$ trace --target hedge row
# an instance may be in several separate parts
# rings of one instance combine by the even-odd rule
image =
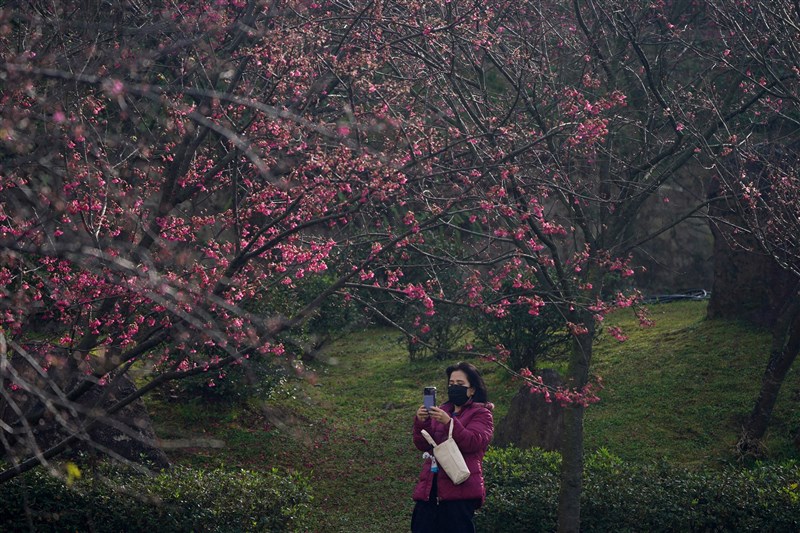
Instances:
[[[724,531],[749,532],[800,532],[800,465],[796,462],[779,465],[757,465],[753,467],[727,467],[720,470],[697,472],[681,469],[665,464],[643,466],[627,464],[603,450],[586,458],[582,504],[581,528],[582,532],[659,532],[674,531],[691,532]],[[488,495],[486,505],[477,515],[478,532],[555,532],[559,479],[560,456],[556,453],[508,448],[490,450],[485,459],[484,468]]]
[[[173,467],[154,476],[119,470],[97,471],[91,474],[85,472],[70,486],[42,469],[35,470],[4,484],[0,493],[0,531],[44,531],[143,532],[160,531],[183,532],[270,532],[301,531],[305,529],[310,500],[308,483],[302,478],[273,471],[265,473],[242,470],[230,471],[219,469],[209,471],[179,467]]]
[[[307,531],[310,487],[305,479],[275,471],[264,473],[248,471],[203,470],[175,467],[152,477],[126,471],[101,469],[89,474],[85,471],[70,487],[40,468],[3,485],[0,494],[0,531],[86,531],[107,532],[130,531],[218,532],[249,531]],[[642,466],[629,464],[603,451],[587,456],[582,505],[582,532],[654,532],[677,531],[800,532],[800,463],[777,465],[760,465],[699,472],[680,469],[664,464]],[[537,450],[493,449],[485,456],[484,467],[488,496],[486,504],[476,516],[478,531],[489,533],[546,532],[555,531],[560,455]]]

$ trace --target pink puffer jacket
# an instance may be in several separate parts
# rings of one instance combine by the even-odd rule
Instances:
[[[440,468],[437,483],[438,499],[443,500],[459,500],[472,499],[479,500],[482,506],[485,499],[485,489],[482,468],[482,460],[493,435],[493,418],[492,414],[493,404],[470,401],[462,407],[460,414],[453,415],[453,405],[448,402],[439,407],[451,414],[454,422],[453,437],[459,448],[471,473],[470,477],[460,485],[455,485]],[[436,443],[440,443],[448,438],[448,426],[430,419],[421,422],[415,415],[413,429],[413,443],[421,451],[429,451],[433,449],[420,432],[424,429],[428,431]],[[419,501],[428,501],[430,494],[434,476],[431,470],[431,461],[426,459],[413,494],[413,499]]]

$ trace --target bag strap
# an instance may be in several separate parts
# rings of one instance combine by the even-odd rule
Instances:
[[[422,432],[421,433],[426,440],[431,446],[436,447],[437,445],[434,440],[428,432],[424,429],[420,431]]]
[[[421,433],[428,443],[435,447],[437,446],[434,440],[428,432],[424,428]],[[449,427],[449,432],[448,439],[452,438],[454,423],[451,416]]]

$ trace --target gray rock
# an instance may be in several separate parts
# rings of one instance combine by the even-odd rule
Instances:
[[[561,421],[563,417],[563,408],[556,402],[546,402],[544,395],[531,393],[527,386],[523,384],[512,400],[507,416],[498,423],[494,437],[493,444],[497,446],[504,446],[513,445],[518,448],[524,449],[536,447],[549,451],[555,451],[559,449],[561,430]],[[555,387],[561,386],[563,382],[559,373],[551,369],[544,369],[541,373],[544,384]]]
[[[110,416],[103,411],[137,390],[134,382],[127,376],[123,376],[107,386],[95,386],[82,396],[68,409],[62,406],[45,410],[45,414],[16,441],[8,450],[3,442],[2,455],[8,459],[12,456],[21,461],[35,454],[36,450],[45,451],[71,435],[78,435],[79,439],[73,442],[65,453],[66,457],[83,452],[93,455],[108,455],[156,468],[165,468],[169,466],[168,458],[158,445],[149,414],[140,398]],[[11,427],[19,426],[19,413],[33,413],[42,407],[37,396],[20,388],[0,400],[0,419]],[[71,390],[64,384],[72,381],[68,372],[60,372],[55,369],[43,375],[32,371],[30,366],[17,355],[11,361],[24,380],[44,394],[56,389]],[[91,423],[86,433],[87,423]]]

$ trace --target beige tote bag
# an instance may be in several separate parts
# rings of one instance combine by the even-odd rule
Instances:
[[[448,439],[437,445],[431,436],[426,430],[420,431],[424,437],[433,447],[433,453],[436,461],[444,470],[453,483],[457,485],[462,483],[470,477],[470,472],[458,447],[452,436],[453,428],[453,421],[451,417],[449,428],[449,434]]]

